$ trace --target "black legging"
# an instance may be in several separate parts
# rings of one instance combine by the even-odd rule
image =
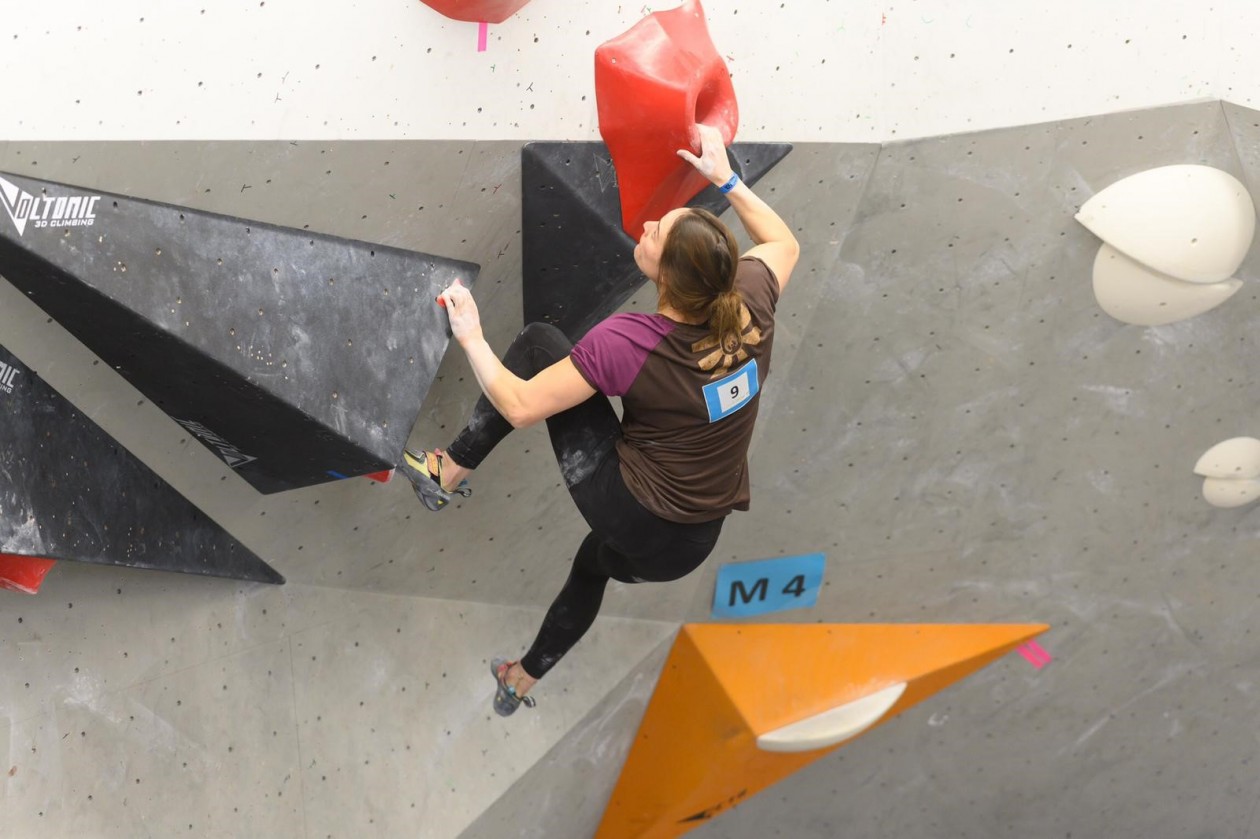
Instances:
[[[663,519],[645,509],[623,484],[615,444],[621,436],[620,423],[607,397],[597,394],[585,402],[547,419],[547,427],[560,469],[572,497],[591,530],[578,549],[566,583],[548,611],[534,643],[520,662],[528,675],[541,679],[581,638],[596,619],[609,578],[627,583],[671,581],[685,576],[701,564],[715,546],[724,519],[698,524],[680,524]],[[573,346],[562,332],[550,324],[531,323],[515,338],[502,360],[505,366],[520,378],[527,379],[570,354]],[[478,400],[468,424],[446,450],[456,464],[475,470],[494,447],[513,430],[484,395]]]

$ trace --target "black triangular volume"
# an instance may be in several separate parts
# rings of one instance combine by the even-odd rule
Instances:
[[[259,490],[269,493],[385,470],[395,465],[450,340],[446,317],[433,298],[456,278],[471,286],[480,268],[471,263],[0,173],[0,273]]]
[[[5,348],[0,345],[0,553],[206,575],[277,584],[285,582],[283,577],[209,518],[71,404]]]
[[[554,324],[575,341],[623,304],[646,281],[633,260],[634,241],[621,228],[620,199],[615,172],[605,144],[598,142],[534,142],[522,147],[523,306],[525,323],[540,321]],[[727,152],[736,172],[752,186],[791,151],[790,143],[735,143]],[[706,188],[689,205],[721,213],[729,204],[715,187]]]

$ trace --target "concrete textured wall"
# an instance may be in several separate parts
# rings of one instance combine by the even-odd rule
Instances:
[[[800,144],[760,189],[798,228],[805,255],[781,308],[779,345],[752,454],[754,510],[731,517],[714,559],[689,579],[663,587],[612,586],[598,628],[544,684],[539,708],[503,723],[488,712],[487,658],[522,647],[561,581],[581,530],[539,429],[522,432],[476,475],[477,495],[436,517],[421,514],[406,484],[353,480],[265,498],[243,490],[226,469],[8,286],[0,283],[0,335],[17,354],[293,582],[280,591],[61,563],[39,597],[4,601],[0,653],[7,679],[0,700],[12,776],[0,775],[4,817],[22,836],[82,830],[94,835],[134,835],[138,824],[193,825],[193,834],[230,835],[256,820],[280,837],[408,830],[431,836],[528,835],[538,822],[579,837],[593,825],[673,627],[706,616],[719,563],[824,550],[828,578],[817,608],[775,616],[784,621],[889,622],[1047,621],[1054,663],[1040,672],[1012,655],[697,831],[700,836],[966,835],[1083,836],[1249,835],[1254,828],[1254,727],[1259,679],[1247,618],[1256,592],[1256,509],[1214,510],[1201,501],[1192,463],[1215,441],[1255,431],[1252,365],[1258,294],[1245,289],[1221,308],[1186,322],[1147,330],[1115,323],[1095,306],[1088,281],[1097,241],[1071,218],[1083,201],[1121,176],[1171,162],[1217,165],[1254,185],[1260,174],[1260,113],[1232,104],[1202,103],[886,145]],[[517,143],[17,143],[0,145],[0,168],[482,261],[480,296],[491,342],[501,348],[520,325]],[[446,442],[477,393],[464,361],[451,353],[412,435],[419,442]],[[1254,249],[1239,274],[1250,283],[1258,269]],[[601,759],[576,784],[574,761]]]

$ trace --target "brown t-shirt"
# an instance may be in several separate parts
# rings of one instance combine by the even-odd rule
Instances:
[[[747,453],[760,402],[760,389],[770,371],[775,312],[780,290],[778,280],[766,264],[752,256],[739,261],[735,283],[745,302],[743,345],[735,355],[725,354],[709,336],[709,326],[678,323],[658,314],[617,314],[601,322],[579,341],[570,354],[575,367],[593,388],[606,395],[623,397],[622,439],[617,445],[622,475],[628,489],[648,510],[672,522],[695,523],[721,518],[734,509],[747,510],[750,501]]]

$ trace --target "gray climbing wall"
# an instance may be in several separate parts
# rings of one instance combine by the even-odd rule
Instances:
[[[1205,163],[1243,177],[1238,155],[1255,160],[1255,113],[1209,103],[899,144],[883,148],[833,274],[815,287],[802,343],[761,420],[754,467],[761,516],[735,519],[724,544],[755,556],[826,550],[828,581],[814,611],[782,614],[784,620],[935,622],[1042,620],[1054,627],[1041,641],[1057,660],[1041,671],[1013,655],[695,832],[696,837],[829,836],[1245,836],[1252,830],[1257,669],[1249,626],[1260,570],[1249,558],[1260,522],[1254,509],[1214,510],[1202,501],[1191,467],[1206,447],[1255,427],[1254,361],[1260,302],[1254,289],[1194,320],[1152,329],[1122,325],[1100,312],[1091,295],[1090,270],[1099,242],[1071,219],[1081,202],[1120,177],[1166,163]],[[707,615],[712,566],[692,605],[692,617]],[[1239,276],[1252,281],[1260,267],[1253,249]]]
[[[462,834],[464,839],[489,839],[503,835],[531,839],[592,835],[599,824],[610,794],[636,733],[673,642],[673,634],[643,658],[625,677],[574,726],[572,734],[565,737],[520,778]],[[563,806],[538,806],[538,802],[554,799],[556,790],[582,790],[584,794],[566,796]],[[521,819],[523,812],[536,814],[528,819]]]
[[[528,801],[555,835],[580,835],[607,793],[605,768],[570,781],[584,754],[617,755],[659,651],[678,621],[705,618],[720,562],[824,550],[830,563],[817,609],[775,616],[776,621],[1045,621],[1054,627],[1041,641],[1056,660],[1041,671],[1012,655],[696,831],[695,836],[1244,836],[1254,829],[1254,733],[1260,680],[1249,616],[1260,587],[1260,508],[1209,509],[1190,470],[1201,451],[1227,436],[1257,433],[1252,384],[1260,310],[1254,253],[1239,273],[1250,284],[1223,307],[1187,322],[1151,329],[1123,326],[1096,309],[1088,280],[1097,240],[1070,218],[1084,200],[1119,177],[1163,163],[1207,162],[1260,184],[1260,114],[1230,105],[1204,103],[883,146],[801,143],[759,186],[799,231],[805,254],[780,310],[777,352],[752,455],[754,510],[732,517],[711,564],[688,580],[658,588],[611,586],[597,629],[540,688],[540,707],[504,723],[489,714],[488,657],[519,650],[567,572],[567,557],[585,531],[562,489],[541,428],[521,432],[474,476],[475,495],[436,517],[422,514],[405,483],[342,482],[264,498],[232,491],[228,470],[1,282],[0,331],[51,383],[290,580],[284,593],[160,580],[118,586],[99,569],[57,568],[40,596],[0,610],[0,667],[21,674],[0,688],[0,746],[18,771],[2,783],[11,825],[52,834],[106,823],[170,825],[170,800],[195,802],[194,834],[208,823],[238,827],[251,812],[276,836],[303,836],[309,823],[336,837],[408,830],[436,836],[533,835],[510,814]],[[501,349],[520,326],[519,144],[471,143],[340,143],[10,144],[0,147],[0,168],[144,196],[481,263],[478,297],[491,344]],[[472,404],[477,388],[462,358],[447,354],[411,440],[444,446]],[[92,631],[140,611],[151,615],[152,655]],[[228,711],[179,685],[187,679],[232,697]],[[258,737],[224,743],[237,708]]]

